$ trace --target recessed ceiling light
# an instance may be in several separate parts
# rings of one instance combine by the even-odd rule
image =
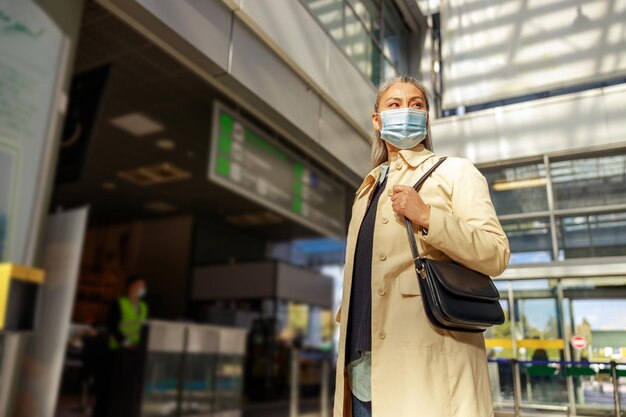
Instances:
[[[149,186],[187,179],[192,177],[191,173],[175,166],[169,163],[163,163],[155,165],[144,166],[133,169],[118,172],[117,175],[121,178],[134,184],[140,186]]]
[[[101,185],[103,189],[108,190],[113,190],[117,188],[117,184],[111,181],[106,181],[101,184]]]
[[[162,138],[162,139],[157,140],[156,145],[159,149],[166,150],[171,150],[175,148],[176,147],[176,143],[175,142],[171,140],[166,138]]]
[[[231,216],[226,217],[227,222],[246,227],[247,226],[252,226],[274,224],[281,223],[285,222],[283,218],[277,214],[269,211],[264,212],[245,214],[241,215]]]
[[[110,123],[119,128],[135,136],[143,136],[160,132],[166,128],[163,125],[151,118],[141,113],[130,113],[128,114],[111,119]]]
[[[165,213],[170,212],[175,210],[175,207],[172,205],[163,201],[155,200],[144,204],[144,208],[145,208],[150,211],[161,213]]]

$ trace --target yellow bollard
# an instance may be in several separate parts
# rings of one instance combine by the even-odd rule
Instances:
[[[0,263],[0,332],[24,332],[33,331],[35,327],[36,315],[36,307],[39,292],[44,280],[45,272],[40,269],[27,267],[11,263]]]

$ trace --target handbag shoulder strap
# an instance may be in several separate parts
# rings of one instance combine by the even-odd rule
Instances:
[[[441,157],[425,174],[421,177],[413,187],[416,191],[420,191],[419,190],[423,184],[430,176],[447,158],[448,157]]]
[[[415,265],[417,270],[421,274],[423,270],[423,265],[419,253],[415,239],[412,223],[409,219],[405,217],[405,223],[409,241]],[[441,157],[417,182],[413,187],[418,192],[423,184],[431,175],[448,157]]]

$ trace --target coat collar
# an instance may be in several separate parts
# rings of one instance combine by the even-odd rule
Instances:
[[[434,153],[425,148],[423,144],[420,144],[411,149],[403,150],[399,150],[399,157],[407,163],[410,167],[415,168],[434,155]],[[383,170],[381,164],[369,172],[355,194],[359,197],[366,194],[371,189],[371,185],[375,184],[379,179]],[[389,163],[386,162],[382,164]]]
[[[434,155],[434,153],[429,150],[425,148],[423,144],[420,144],[415,147],[411,149],[405,150],[400,150],[399,153],[400,156],[410,167],[415,168]]]

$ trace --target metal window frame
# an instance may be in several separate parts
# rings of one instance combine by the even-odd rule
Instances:
[[[349,0],[344,0],[344,31],[345,29],[345,6],[347,6],[351,11],[353,15],[359,22],[366,33],[378,51],[380,55],[381,60],[387,61],[394,69],[397,74],[398,70],[397,68],[390,59],[390,58],[385,55],[383,46],[381,43],[367,27],[365,23],[361,17],[357,14],[353,6]],[[379,25],[381,29],[381,39],[384,39],[384,17],[382,10],[383,0],[381,0],[380,5],[381,8]],[[384,70],[380,72],[381,78],[385,78]]]
[[[379,41],[367,27],[361,18],[355,11],[353,5],[347,0],[340,0],[343,4],[342,11],[342,28],[345,37],[345,8],[349,7],[354,16],[358,21],[365,32],[378,50],[381,60],[381,64],[385,61],[398,73],[398,69],[390,59],[385,54],[381,44]],[[358,71],[366,79],[372,84],[376,84],[357,64],[348,54],[345,50],[332,35],[326,26],[322,23],[317,15],[313,12],[305,1],[306,0],[299,0],[300,3],[315,20],[331,40],[333,43]],[[380,18],[381,38],[383,38],[384,32],[383,0],[380,4],[381,10]],[[379,83],[385,78],[384,70],[384,66],[381,65],[381,67]]]

